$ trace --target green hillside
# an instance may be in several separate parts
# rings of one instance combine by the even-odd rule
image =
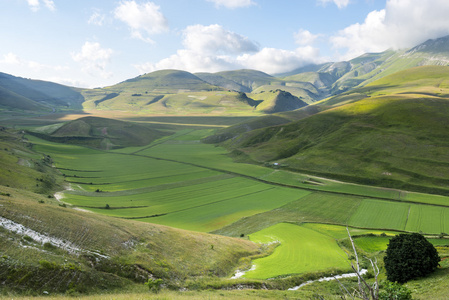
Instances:
[[[309,105],[297,97],[288,92],[277,89],[279,90],[274,90],[264,93],[256,95],[254,98],[258,99],[257,95],[264,101],[257,106],[257,110],[261,111],[265,113],[276,113],[286,111],[291,111]]]
[[[343,179],[371,184],[427,190],[447,194],[449,190],[449,162],[446,155],[448,125],[446,121],[449,112],[448,91],[449,67],[420,67],[392,75],[353,92],[323,101],[316,105],[326,110],[309,117],[292,123],[252,131],[227,142],[227,147],[243,151],[256,162],[276,161],[287,165],[291,169]]]
[[[186,279],[228,276],[238,264],[240,258],[258,253],[258,247],[249,241],[175,229],[163,226],[103,216],[72,209],[55,200],[25,191],[0,186],[0,222],[2,226],[0,233],[1,240],[0,277],[2,284],[2,293],[11,292],[31,295],[56,294],[77,295],[103,292],[143,290],[145,282],[150,278],[159,278],[167,288],[178,289],[186,285]]]
[[[198,73],[197,75],[204,80],[210,83],[224,88],[241,92],[250,93],[250,97],[259,100],[268,97],[258,95],[275,90],[282,90],[288,92],[309,104],[314,102],[318,99],[320,99],[320,91],[310,82],[293,77],[289,78],[283,78],[275,77],[259,71],[253,70],[236,70],[214,73]]]
[[[165,132],[151,128],[150,125],[139,124],[117,120],[95,117],[85,117],[69,122],[47,133],[42,133],[42,129],[30,133],[41,138],[56,142],[70,144],[87,146],[106,150],[125,147],[140,146],[146,145],[155,140],[164,136],[171,134],[170,132]]]
[[[69,109],[76,110],[81,108],[81,105],[84,99],[76,88],[73,88],[50,82],[22,78],[3,73],[0,73],[0,103],[3,107],[8,108],[30,111],[40,111],[45,112],[49,110],[54,111],[63,109],[65,110]]]

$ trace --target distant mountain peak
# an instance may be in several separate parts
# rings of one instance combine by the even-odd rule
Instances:
[[[409,54],[412,54],[417,52],[438,53],[448,53],[449,51],[449,35],[447,36],[446,36],[434,39],[430,39],[412,48],[405,53]]]

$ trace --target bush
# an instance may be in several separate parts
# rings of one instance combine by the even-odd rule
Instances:
[[[386,281],[382,283],[382,288],[380,292],[379,293],[379,300],[411,300],[412,298],[412,294],[410,290],[406,287],[400,284],[388,281]]]
[[[162,279],[148,279],[148,281],[144,284],[147,285],[148,285],[150,291],[154,293],[158,293],[160,290],[163,282]]]
[[[421,234],[415,233],[411,234],[400,234],[392,238],[389,242],[384,260],[388,281],[403,283],[411,279],[428,275],[436,269],[439,264],[440,259],[434,246],[424,238]]]

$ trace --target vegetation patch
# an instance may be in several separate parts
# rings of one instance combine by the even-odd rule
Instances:
[[[258,243],[277,243],[279,245],[270,256],[254,260],[255,269],[247,272],[244,276],[248,278],[268,278],[283,275],[304,273],[314,271],[319,271],[333,268],[336,269],[349,270],[350,266],[348,262],[346,253],[339,247],[334,239],[307,228],[291,224],[281,223],[250,235],[251,240]]]

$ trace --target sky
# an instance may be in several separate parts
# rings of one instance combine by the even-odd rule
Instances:
[[[255,69],[271,74],[288,72],[308,64],[347,60],[369,52],[379,52],[389,49],[403,49],[412,47],[427,40],[449,35],[449,1],[445,0],[102,0],[0,0],[0,72],[21,77],[51,81],[71,86],[91,88],[109,86],[139,75],[163,69],[177,69],[192,72],[215,72],[240,69]]]

